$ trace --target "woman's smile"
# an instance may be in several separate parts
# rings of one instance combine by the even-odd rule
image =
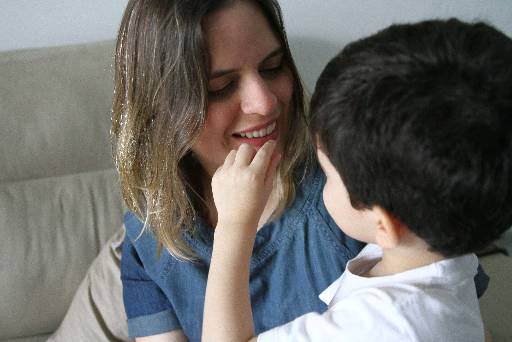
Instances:
[[[270,140],[278,140],[277,120],[273,120],[257,126],[254,126],[249,128],[233,134],[232,136],[236,139],[240,141],[240,144],[246,143],[252,146],[257,149],[263,145]]]

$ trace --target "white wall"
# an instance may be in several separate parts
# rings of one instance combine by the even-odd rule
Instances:
[[[307,85],[311,89],[318,74],[327,61],[345,44],[352,40],[374,32],[394,22],[415,21],[420,19],[456,17],[467,20],[481,19],[487,21],[512,36],[512,0],[322,0],[281,0],[285,20],[293,51]],[[74,44],[101,40],[114,39],[127,0],[0,0],[0,51],[36,47]]]
[[[297,63],[308,88],[312,89],[317,76],[325,65],[346,43],[375,32],[393,23],[415,21],[436,18],[445,18],[456,17],[467,21],[482,20],[488,22],[512,37],[512,0],[359,0],[281,0],[281,5],[290,42]]]
[[[113,39],[116,34],[124,8],[128,0],[0,0],[0,51],[37,47],[65,45]]]

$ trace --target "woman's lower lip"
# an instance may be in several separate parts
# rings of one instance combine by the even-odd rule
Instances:
[[[268,141],[273,140],[277,140],[278,136],[278,131],[276,128],[276,130],[267,136],[254,138],[240,137],[236,137],[236,139],[242,143],[246,143],[252,146],[257,149],[258,148],[262,146]]]

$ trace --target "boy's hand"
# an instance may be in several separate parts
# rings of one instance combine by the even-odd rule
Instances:
[[[212,192],[218,215],[217,226],[246,227],[256,228],[271,192],[274,177],[279,158],[277,157],[272,158],[276,143],[275,141],[268,141],[256,152],[249,144],[242,144],[237,151],[233,150],[227,156],[224,163],[215,173],[212,179]]]
[[[256,152],[250,145],[242,144],[237,151],[231,151],[226,158],[224,163],[215,173],[212,179],[212,192],[218,215],[205,298],[203,321],[203,341],[245,341],[254,335],[254,331],[249,292],[249,269],[251,254],[258,223],[268,200],[272,187],[279,156],[272,157],[276,143],[270,140]]]

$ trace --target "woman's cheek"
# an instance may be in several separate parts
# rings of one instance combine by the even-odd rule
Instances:
[[[288,108],[291,104],[291,101],[293,93],[293,77],[291,71],[287,68],[286,68],[282,76],[278,78],[279,83],[277,92],[279,93],[278,97],[282,100],[280,101],[283,102],[287,105]]]
[[[287,72],[277,79],[275,92],[276,95],[281,108],[279,123],[281,128],[281,136],[280,147],[281,153],[283,153],[284,143],[287,134],[289,129],[288,124],[292,110],[293,86],[293,80],[292,76],[291,71],[287,70]]]

